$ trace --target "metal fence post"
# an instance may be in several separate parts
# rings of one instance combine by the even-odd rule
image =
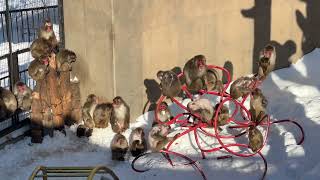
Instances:
[[[7,39],[9,44],[9,56],[8,60],[9,70],[10,88],[12,90],[14,83],[13,85],[14,80],[14,76],[12,71],[11,71],[14,67],[13,68],[12,57],[12,44],[11,29],[11,25],[10,12],[9,4],[8,0],[6,0],[6,12],[5,14],[6,28]]]
[[[59,21],[60,21],[59,26],[59,30],[60,44],[59,44],[61,48],[65,48],[65,44],[64,31],[64,20],[63,5],[63,0],[58,0],[58,5]]]

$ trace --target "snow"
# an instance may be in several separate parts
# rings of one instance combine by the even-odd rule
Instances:
[[[318,142],[320,117],[320,81],[318,68],[320,64],[320,49],[315,49],[314,51],[304,56],[301,60],[287,68],[272,72],[262,84],[261,89],[269,101],[268,112],[274,120],[279,119],[292,119],[298,122],[305,129],[305,142],[301,145],[295,145],[301,136],[297,127],[289,123],[272,124],[267,144],[262,151],[268,161],[268,171],[265,179],[282,180],[306,179],[311,180],[320,179],[320,156],[316,153],[320,152],[320,146]],[[122,179],[139,180],[144,179],[161,180],[165,179],[188,180],[202,179],[199,173],[189,166],[182,165],[171,167],[162,157],[155,155],[145,159],[153,167],[150,171],[143,173],[134,172],[131,168],[132,157],[128,155],[125,162],[115,162],[111,160],[110,143],[114,134],[109,127],[105,129],[94,129],[93,134],[90,138],[79,138],[75,137],[76,126],[71,126],[67,131],[67,136],[55,131],[55,137],[51,138],[46,136],[42,144],[30,144],[29,136],[15,144],[9,145],[0,151],[0,175],[1,179],[23,180],[29,177],[34,168],[39,165],[50,166],[89,166],[104,165],[110,168]],[[223,151],[207,154],[207,159],[202,159],[196,147],[194,136],[190,134],[181,138],[172,146],[172,150],[184,154],[197,161],[208,179],[222,179],[255,180],[260,178],[263,172],[264,165],[260,157],[256,156],[248,158],[233,157],[233,158],[217,160],[216,157],[228,154]],[[154,112],[148,112],[139,117],[136,123],[131,124],[131,128],[124,133],[127,138],[134,127],[143,126],[146,130],[150,127]],[[218,143],[213,139],[201,134],[202,143],[206,148]],[[171,110],[178,113],[177,106],[170,106]],[[188,100],[184,100],[183,104],[187,104]],[[177,159],[180,165],[182,160]],[[226,129],[221,132],[226,134]],[[226,142],[234,142],[233,139]]]

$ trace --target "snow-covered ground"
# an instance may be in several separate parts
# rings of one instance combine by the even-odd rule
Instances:
[[[296,145],[297,139],[301,137],[297,127],[291,124],[282,124],[272,125],[269,138],[266,145],[262,151],[268,161],[268,171],[265,179],[280,180],[293,179],[309,180],[320,179],[320,156],[316,153],[320,152],[320,146],[317,140],[320,136],[319,130],[320,118],[320,80],[319,76],[320,56],[320,49],[316,49],[311,53],[306,55],[297,63],[288,68],[276,71],[270,74],[261,87],[269,102],[268,111],[273,119],[292,119],[301,124],[305,131],[305,142],[301,145]],[[30,138],[26,137],[24,140],[0,150],[0,179],[17,180],[24,180],[28,178],[34,168],[39,165],[50,166],[86,166],[105,165],[111,168],[123,180],[139,180],[144,179],[161,180],[165,179],[186,180],[202,179],[199,173],[189,166],[183,166],[171,167],[165,160],[154,157],[152,170],[144,173],[137,173],[132,170],[130,164],[133,158],[128,155],[126,162],[115,162],[111,161],[110,142],[114,134],[110,128],[104,129],[94,129],[92,137],[79,139],[75,135],[76,126],[73,126],[67,130],[67,137],[56,131],[55,138],[45,137],[43,143],[30,145]],[[186,155],[197,160],[209,180],[214,179],[258,180],[263,172],[263,162],[260,157],[256,156],[248,158],[233,157],[232,159],[217,160],[216,157],[226,154],[224,151],[207,154],[207,159],[202,159],[196,148],[193,135],[187,135],[180,139],[173,145],[172,150]],[[139,126],[150,127],[150,122],[153,118],[153,112],[149,112],[137,118],[137,123],[131,124],[131,128]],[[213,144],[216,140],[202,135],[203,144]],[[131,129],[124,133],[128,138]]]

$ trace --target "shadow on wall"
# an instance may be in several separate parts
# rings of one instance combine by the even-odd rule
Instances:
[[[302,48],[303,53],[306,54],[310,52],[317,47],[320,47],[320,9],[319,11],[320,5],[320,1],[318,0],[299,0],[306,3],[306,17],[299,11],[297,9],[296,14],[296,18],[298,26],[299,26],[303,33]]]
[[[271,41],[270,37],[271,27],[271,14],[272,0],[265,0],[263,1],[259,0],[255,0],[255,6],[250,9],[246,10],[242,10],[241,13],[245,18],[250,18],[254,20],[254,43],[252,61],[252,73],[256,73],[258,69],[259,52],[264,48],[264,46],[270,43],[276,47],[277,58],[276,59],[275,69],[279,69],[281,68],[288,67],[291,63],[289,59],[296,51],[296,43],[290,39],[283,44],[281,44],[276,41]]]

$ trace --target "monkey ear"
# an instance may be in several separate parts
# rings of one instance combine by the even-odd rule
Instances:
[[[164,72],[162,71],[158,71],[157,73],[157,77],[161,82],[163,75]]]

